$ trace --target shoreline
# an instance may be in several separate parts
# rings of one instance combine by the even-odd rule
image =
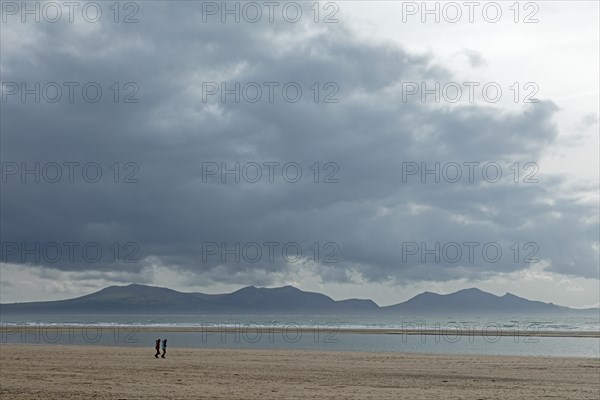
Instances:
[[[247,325],[231,326],[224,325],[220,326],[215,325],[194,327],[182,327],[123,325],[109,325],[100,323],[98,324],[77,325],[59,324],[40,324],[36,326],[15,324],[11,325],[1,324],[0,329],[0,335],[21,333],[54,332],[65,330],[72,332],[81,332],[87,329],[116,330],[155,333],[282,333],[292,332],[309,333],[369,334],[380,335],[411,335],[434,336],[490,336],[513,337],[550,337],[573,338],[600,338],[600,331],[545,331],[505,329],[492,327],[486,330],[478,329],[457,329],[450,327],[435,329],[357,328],[342,328],[331,325],[320,328],[313,328],[291,325],[287,327],[277,326],[251,326]]]

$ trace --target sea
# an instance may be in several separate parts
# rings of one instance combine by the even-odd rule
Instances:
[[[395,352],[442,354],[515,355],[569,357],[600,357],[600,315],[574,316],[498,316],[488,317],[461,315],[418,316],[376,315],[202,315],[179,316],[159,315],[114,316],[42,315],[13,315],[0,315],[1,333],[0,344],[5,345],[24,343],[35,344],[116,346],[136,346],[153,348],[156,338],[168,338],[169,347],[192,348],[301,349],[336,351]],[[542,333],[555,331],[596,333],[595,337],[546,337]],[[357,333],[352,330],[387,330],[395,333]],[[405,334],[415,330],[427,330],[430,334]],[[168,328],[168,331],[154,332],[147,328]],[[474,331],[482,331],[484,335],[474,335]],[[181,328],[194,328],[186,331],[176,331]]]

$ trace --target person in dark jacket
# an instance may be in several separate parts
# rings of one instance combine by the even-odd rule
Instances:
[[[163,339],[162,342],[162,353],[161,357],[164,358],[165,358],[166,351],[167,345],[167,339]]]
[[[161,340],[159,339],[157,339],[155,343],[155,348],[156,352],[155,356],[157,359],[160,353],[160,346]]]

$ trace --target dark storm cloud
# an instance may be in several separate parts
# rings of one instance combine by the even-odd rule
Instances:
[[[538,172],[539,183],[513,183],[509,177],[500,182],[422,183],[417,176],[403,182],[402,163],[501,162],[505,178],[512,163],[536,162],[558,135],[551,119],[558,108],[548,100],[508,113],[486,104],[455,107],[435,107],[415,101],[402,102],[402,81],[452,81],[451,73],[427,56],[413,54],[396,45],[359,40],[342,22],[324,27],[309,22],[241,24],[203,23],[198,3],[174,6],[162,2],[144,4],[139,24],[39,24],[2,26],[17,40],[2,50],[2,82],[98,82],[104,90],[103,102],[22,103],[12,98],[2,105],[2,162],[96,162],[103,167],[103,179],[93,184],[76,177],[75,182],[22,183],[13,175],[2,186],[2,241],[26,244],[73,241],[99,243],[111,257],[118,241],[118,261],[133,253],[138,263],[111,262],[110,257],[95,263],[82,260],[39,263],[59,269],[85,271],[95,277],[125,269],[135,276],[151,263],[196,272],[199,280],[268,285],[270,273],[286,271],[290,265],[279,255],[271,262],[265,256],[258,262],[235,262],[231,256],[224,263],[214,256],[203,260],[202,243],[297,242],[310,263],[313,255],[310,245],[319,243],[321,259],[331,253],[338,263],[318,263],[316,270],[324,281],[347,282],[355,275],[371,281],[447,280],[462,277],[476,278],[526,268],[524,243],[534,242],[539,248],[534,257],[549,264],[551,270],[575,276],[596,277],[598,210],[581,199],[595,188],[572,188],[561,178]],[[203,102],[202,82],[297,82],[305,91],[299,103],[284,102],[279,91],[274,102],[220,102],[216,96]],[[305,175],[297,184],[279,178],[272,183],[221,183],[219,174],[203,181],[203,163],[297,162]],[[505,254],[501,262],[449,262],[402,258],[402,242],[428,243],[498,242]],[[133,82],[139,87],[138,103],[113,103],[109,85]],[[309,85],[332,82],[339,87],[338,103],[314,103]],[[321,180],[330,170],[323,169],[325,162],[336,163],[338,183],[314,183],[310,166],[319,161]],[[134,162],[136,183],[123,183],[125,162]],[[120,161],[120,182],[114,184],[111,164]],[[520,246],[519,261],[514,262],[508,248],[516,242]],[[20,43],[18,31],[37,37],[34,43]],[[333,241],[339,249],[323,247]]]

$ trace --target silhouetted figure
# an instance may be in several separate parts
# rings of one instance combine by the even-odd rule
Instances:
[[[162,342],[162,353],[161,357],[164,358],[165,358],[166,351],[167,345],[167,339],[163,339]]]
[[[155,356],[157,359],[160,354],[160,346],[161,340],[159,339],[157,339],[155,343],[155,346],[156,352]]]

